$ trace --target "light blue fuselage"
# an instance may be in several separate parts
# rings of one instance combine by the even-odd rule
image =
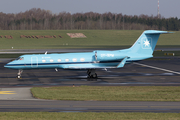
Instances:
[[[97,60],[95,57],[95,52],[74,53],[54,54],[43,54],[23,55],[19,57],[22,58],[22,60],[20,59],[15,60],[7,64],[5,67],[13,69],[33,69],[49,68],[53,68],[72,69],[78,69],[104,68],[109,68],[117,66],[124,57],[129,56],[128,62],[127,60],[126,63],[134,61],[136,61],[149,58],[153,56],[140,56],[136,54],[132,53],[125,53],[125,51],[117,50],[119,51],[107,51],[103,51],[107,53],[104,53],[100,54],[100,56],[97,56]],[[99,52],[103,52],[101,51],[99,51]]]

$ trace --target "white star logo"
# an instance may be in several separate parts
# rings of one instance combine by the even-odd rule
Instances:
[[[141,38],[141,45],[142,49],[151,49],[152,45],[152,38],[150,37],[145,37]]]
[[[145,40],[144,43],[145,47],[149,47],[150,44],[148,40],[146,38],[146,42]]]

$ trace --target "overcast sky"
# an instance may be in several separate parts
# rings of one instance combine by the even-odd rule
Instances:
[[[102,13],[109,12],[116,13],[120,13],[128,15],[141,15],[141,14],[157,16],[157,8],[158,0],[0,0],[0,12],[7,13],[15,13],[24,12],[32,8],[39,8],[52,11],[52,13],[57,13],[65,11],[66,12],[76,13],[79,12],[83,13],[92,11],[93,12]],[[178,17],[180,20],[180,0],[160,0],[160,15],[166,18],[173,17]]]

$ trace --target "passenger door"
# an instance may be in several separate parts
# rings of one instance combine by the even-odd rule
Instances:
[[[31,58],[31,67],[33,68],[37,68],[38,66],[38,57],[34,56],[32,57]]]

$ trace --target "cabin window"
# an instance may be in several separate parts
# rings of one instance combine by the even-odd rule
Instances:
[[[50,62],[53,62],[55,60],[51,59],[50,58]]]
[[[61,62],[61,59],[58,59],[58,62]]]
[[[65,59],[66,62],[69,62],[69,59]]]
[[[73,58],[73,62],[76,62],[78,60],[75,58]]]
[[[47,60],[42,60],[43,63],[47,62],[45,61]]]
[[[86,60],[83,58],[81,58],[80,61],[83,62]]]

